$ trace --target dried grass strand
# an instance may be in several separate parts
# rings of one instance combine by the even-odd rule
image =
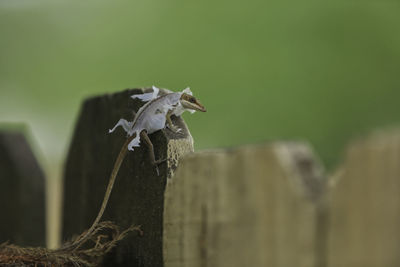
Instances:
[[[105,221],[97,224],[88,236],[86,231],[69,242],[65,243],[60,249],[49,249],[38,247],[22,247],[6,243],[0,244],[0,266],[35,266],[39,267],[46,266],[67,266],[76,267],[97,266],[105,254],[109,252],[113,247],[129,233],[133,231],[138,231],[139,234],[143,234],[139,226],[132,226],[121,232],[118,226],[109,221]],[[87,236],[86,242],[78,249],[75,249],[69,245],[83,236]]]

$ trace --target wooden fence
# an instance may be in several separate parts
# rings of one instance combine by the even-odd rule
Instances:
[[[44,174],[33,154],[27,141],[22,133],[14,132],[6,132],[0,132],[0,239],[0,243],[8,242],[23,246],[44,246],[45,244],[45,179]]]
[[[127,227],[132,224],[142,225],[143,235],[131,234],[106,256],[103,262],[103,266],[131,266],[202,267],[206,266],[337,267],[381,267],[400,266],[400,131],[392,130],[378,132],[349,144],[340,167],[332,175],[328,175],[308,144],[295,142],[277,142],[193,153],[192,139],[183,121],[176,117],[175,121],[184,131],[178,135],[166,130],[151,135],[157,158],[168,157],[168,163],[160,165],[160,177],[149,162],[147,149],[142,147],[128,153],[119,173],[104,219],[113,221],[122,227]],[[88,99],[83,105],[66,162],[64,185],[64,196],[63,240],[67,239],[89,227],[98,212],[114,161],[125,138],[122,130],[110,135],[106,132],[121,116],[129,120],[129,109],[137,109],[140,102],[130,101],[128,96],[138,91],[128,90],[121,93]],[[14,190],[0,187],[1,195]]]

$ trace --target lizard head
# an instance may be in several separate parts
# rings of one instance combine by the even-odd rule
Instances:
[[[180,102],[185,109],[195,110],[197,111],[206,112],[206,110],[204,106],[193,96],[187,93],[182,93],[180,100]]]

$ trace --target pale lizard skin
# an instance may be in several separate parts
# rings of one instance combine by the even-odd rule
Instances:
[[[149,134],[164,128],[167,122],[172,129],[174,128],[169,118],[170,115],[180,116],[184,111],[188,109],[193,112],[197,110],[205,112],[205,108],[193,97],[189,88],[187,88],[181,92],[169,92],[158,97],[159,89],[153,86],[153,92],[149,93],[131,96],[133,99],[137,98],[148,102],[138,110],[137,114],[132,122],[127,121],[124,119],[120,119],[116,125],[108,132],[112,132],[119,126],[123,127],[129,136],[136,134],[136,137],[128,144],[128,149],[133,151],[133,147],[138,147],[140,143],[141,132],[145,130]]]
[[[118,156],[111,174],[101,208],[95,220],[90,228],[73,242],[61,249],[67,249],[75,246],[74,250],[78,249],[88,238],[99,222],[107,205],[116,177],[122,162],[128,150],[133,151],[133,147],[138,147],[140,143],[140,139],[143,138],[148,146],[150,151],[150,159],[152,164],[156,167],[157,175],[159,175],[158,165],[167,159],[155,160],[154,149],[148,135],[157,131],[165,128],[167,123],[172,132],[181,130],[175,128],[172,124],[170,117],[171,115],[180,116],[183,112],[187,110],[192,113],[196,111],[200,111],[205,112],[206,110],[202,104],[193,96],[189,88],[187,88],[181,92],[165,91],[168,93],[158,96],[159,89],[153,86],[153,92],[130,96],[134,99],[137,98],[148,102],[140,108],[136,114],[134,120],[130,122],[124,119],[120,119],[114,127],[108,131],[111,133],[120,125],[127,133],[128,137],[121,150]]]

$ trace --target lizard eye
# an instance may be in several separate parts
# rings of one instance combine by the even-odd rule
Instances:
[[[191,98],[190,97],[189,102],[194,103],[196,102],[195,98]]]

